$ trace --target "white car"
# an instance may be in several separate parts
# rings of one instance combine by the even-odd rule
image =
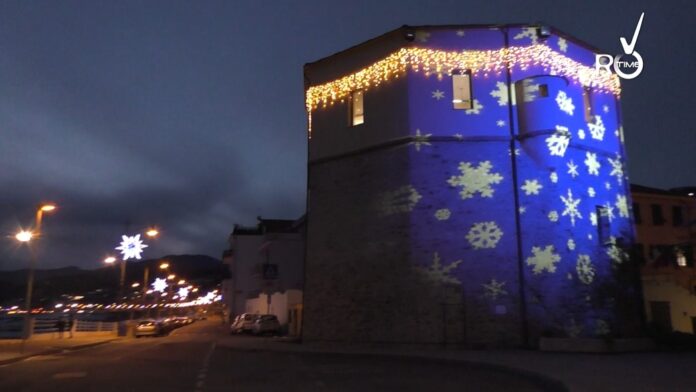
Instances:
[[[254,324],[259,315],[255,314],[245,313],[240,315],[236,316],[234,320],[230,326],[230,333],[240,333],[251,332]]]

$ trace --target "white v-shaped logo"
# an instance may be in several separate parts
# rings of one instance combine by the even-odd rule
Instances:
[[[638,38],[644,16],[644,11],[641,15],[630,44],[630,46],[627,42],[625,37],[620,37],[620,41],[622,45],[624,52],[629,55],[633,53],[635,48],[636,43]]]

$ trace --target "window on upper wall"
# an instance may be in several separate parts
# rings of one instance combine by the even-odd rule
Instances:
[[[465,72],[454,70],[452,76],[453,97],[452,101],[454,109],[472,109],[473,107],[472,95],[471,76],[470,72]]]
[[[683,217],[683,210],[682,206],[673,206],[672,209],[672,220],[673,226],[681,226],[684,224]]]
[[[585,122],[593,122],[592,99],[592,93],[590,87],[583,87],[583,102],[584,114]]]
[[[652,223],[655,225],[662,225],[666,222],[663,216],[662,211],[661,205],[657,204],[652,204],[651,206],[652,218]]]
[[[610,234],[611,234],[611,230],[608,207],[603,206],[596,206],[597,223],[598,237],[601,244],[607,244],[611,243]]]
[[[546,84],[540,84],[538,88],[538,93],[539,97],[548,97],[548,85]]]
[[[640,208],[640,204],[634,202],[633,205],[633,210],[634,220],[635,224],[641,224],[642,222],[641,212]]]
[[[364,93],[362,90],[358,90],[351,93],[350,111],[350,122],[351,126],[356,126],[364,123]]]

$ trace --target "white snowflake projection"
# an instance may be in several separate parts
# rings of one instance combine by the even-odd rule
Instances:
[[[573,160],[569,160],[571,161],[567,162],[568,171],[567,172],[570,176],[574,178],[578,176],[579,174],[578,170],[578,166],[575,164]]]
[[[588,236],[587,236],[589,240],[592,240],[593,238],[592,234],[588,234]]]
[[[377,205],[383,216],[384,215],[391,215],[399,213],[406,213],[412,211],[415,206],[422,197],[412,185],[406,185],[392,191],[383,192],[379,196]]]
[[[445,93],[439,89],[432,92],[432,98],[433,98],[439,101],[445,97]]]
[[[586,136],[586,134],[584,130],[583,129],[579,129],[578,131],[578,135],[579,139],[584,140]]]
[[[603,104],[602,109],[604,113],[608,113],[609,111],[609,109],[608,105],[604,105]]]
[[[466,238],[471,245],[476,249],[486,249],[495,248],[497,244],[500,240],[503,234],[503,233],[494,221],[488,222],[480,222],[473,225],[466,236]]]
[[[568,189],[567,193],[567,197],[561,196],[560,197],[563,203],[565,208],[562,212],[562,216],[568,215],[571,221],[572,226],[575,226],[575,222],[576,218],[581,219],[582,216],[579,210],[578,206],[581,200],[579,199],[574,199],[572,193],[571,189]]]
[[[575,250],[576,246],[574,239],[570,238],[567,242],[567,246],[568,250],[572,250],[571,251]]]
[[[154,291],[156,291],[162,293],[168,286],[166,279],[160,278],[156,278],[152,284],[151,284]]]
[[[595,275],[595,269],[592,263],[589,255],[584,254],[580,254],[577,259],[576,266],[576,270],[579,280],[583,283],[587,285],[591,284],[593,282]]]
[[[560,110],[571,116],[573,115],[575,107],[572,102],[571,98],[567,96],[566,92],[561,90],[557,94],[555,100]]]
[[[602,141],[604,137],[605,131],[605,127],[601,118],[602,117],[598,115],[594,115],[594,123],[587,123],[592,138],[598,140]]]
[[[515,148],[514,151],[515,156],[520,156],[521,154],[521,150],[519,148]],[[508,149],[508,155],[511,156],[512,156],[513,151],[509,148]]]
[[[456,33],[457,36],[460,37],[464,37],[466,33],[465,32],[464,30],[458,30]]]
[[[474,99],[473,102],[472,108],[470,109],[465,110],[465,114],[469,115],[474,114],[478,115],[484,107],[477,99]]]
[[[564,156],[569,144],[570,140],[570,133],[567,127],[558,125],[556,125],[556,131],[550,136],[545,139],[550,155],[557,156]]]
[[[597,321],[596,319],[595,330],[595,335],[600,336],[604,336],[610,334],[610,329],[609,325],[606,321],[599,319]]]
[[[611,190],[612,186],[610,182],[605,182],[605,187],[607,190]]]
[[[567,273],[566,277],[567,277],[568,280],[573,280],[573,275],[571,273]]]
[[[549,176],[551,182],[553,183],[557,183],[558,181],[558,176],[557,172],[553,171],[552,171]]]
[[[497,99],[499,106],[506,106],[508,103],[508,88],[506,83],[502,82],[496,82],[496,89],[490,92],[491,96]]]
[[[540,84],[532,84],[529,80],[525,79],[522,83],[523,102],[527,103],[532,102],[538,98]],[[515,104],[515,102],[512,103]]]
[[[616,238],[612,236],[609,241],[609,245],[606,250],[607,255],[616,263],[619,264],[628,259],[628,255],[622,248],[618,246]]]
[[[605,217],[610,221],[608,222],[612,222],[615,217],[614,211],[614,207],[609,203],[611,202],[606,202],[603,207],[599,209],[601,214],[601,216]]]
[[[426,267],[417,267],[417,270],[424,274],[430,279],[436,282],[444,284],[454,284],[461,285],[461,282],[455,277],[451,275],[452,270],[456,269],[463,260],[457,260],[446,266],[442,265],[440,259],[439,255],[436,251],[433,255],[433,260],[430,266]]]
[[[457,133],[453,135],[454,138],[460,141],[463,140],[464,137],[463,136],[461,133]]]
[[[629,210],[626,196],[618,194],[617,193],[615,205],[617,210],[620,217],[624,218],[628,218],[629,216]]]
[[[445,208],[446,209],[438,209],[435,213],[435,217],[436,219],[441,221],[449,219],[451,215],[451,211],[450,210]]]
[[[493,167],[490,161],[482,161],[477,167],[473,167],[471,162],[460,162],[459,167],[460,175],[451,177],[447,182],[454,187],[462,187],[460,193],[461,199],[466,199],[473,198],[476,193],[479,193],[481,197],[492,198],[494,193],[493,184],[498,184],[504,179],[499,173],[491,172]]]
[[[594,188],[592,187],[588,187],[588,196],[592,198],[594,198],[596,194],[596,192]]]
[[[599,170],[601,166],[599,162],[597,161],[597,157],[595,153],[587,152],[586,153],[586,158],[584,162],[587,167],[588,173],[592,175],[598,176],[599,174]]]
[[[539,191],[544,187],[539,183],[539,180],[535,179],[531,180],[525,180],[525,184],[521,186],[521,189],[526,193],[524,194],[528,196],[531,195],[539,195]]]
[[[499,127],[503,127],[507,124],[506,123],[505,121],[501,119],[496,121],[496,125]]]
[[[518,40],[524,39],[526,37],[531,39],[531,44],[536,44],[538,40],[537,32],[535,27],[529,27],[527,28],[523,28],[520,33],[516,34],[513,38],[513,39]]]
[[[524,214],[525,212],[526,214],[526,208],[527,210],[526,206],[520,206],[518,210],[520,215]]]
[[[123,257],[123,261],[133,258],[140,260],[142,251],[149,246],[144,244],[140,238],[140,234],[133,236],[129,236],[123,235],[122,240],[119,247],[114,248],[120,251]]]
[[[177,292],[178,295],[182,300],[187,298],[189,294],[189,289],[185,287],[181,287]]]
[[[562,259],[558,254],[554,253],[554,245],[549,245],[544,248],[534,246],[532,249],[533,256],[528,257],[526,260],[527,265],[532,266],[534,274],[539,274],[545,271],[551,273],[555,273],[556,269],[556,264]]]
[[[589,220],[590,220],[592,226],[597,226],[598,222],[597,215],[595,212],[591,212],[589,216]]]
[[[414,145],[417,152],[418,151],[419,152],[421,148],[421,146],[430,146],[429,139],[432,134],[422,134],[420,129],[416,129],[416,133],[413,137],[413,141],[410,144]]]
[[[491,279],[489,283],[485,283],[482,285],[484,290],[484,297],[494,300],[499,299],[497,298],[501,296],[509,294],[504,288],[506,282],[499,282],[495,279]]]
[[[611,167],[611,171],[609,175],[611,176],[615,176],[619,185],[621,186],[624,175],[623,163],[619,155],[615,158],[617,159],[607,158]]]
[[[560,51],[565,52],[567,52],[568,45],[566,39],[559,37],[557,43]]]
[[[548,219],[552,222],[556,222],[559,220],[559,216],[557,211],[553,210],[555,211],[550,211],[547,216],[548,216]]]
[[[579,326],[573,318],[568,325],[564,328],[567,335],[571,338],[575,338],[579,336],[582,332],[583,328],[580,324]]]
[[[424,43],[427,42],[431,35],[429,32],[421,30],[419,30],[415,32],[415,37],[416,41]]]

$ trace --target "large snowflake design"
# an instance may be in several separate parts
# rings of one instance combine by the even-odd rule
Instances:
[[[379,195],[378,206],[383,215],[390,215],[398,213],[403,213],[412,211],[415,206],[422,197],[413,186],[407,185],[396,189],[396,190],[384,192]]]
[[[521,186],[521,188],[525,193],[525,195],[539,195],[539,191],[544,187],[539,183],[539,180],[535,179],[531,180],[525,180],[525,184]]]
[[[593,139],[599,140],[603,140],[605,132],[605,127],[601,118],[602,117],[598,115],[594,115],[595,119],[594,123],[587,123],[590,132]]]
[[[559,91],[556,96],[555,100],[559,107],[559,109],[567,114],[572,116],[574,112],[575,107],[572,102],[572,98],[568,97],[565,91]]]
[[[577,259],[576,265],[576,269],[579,280],[583,283],[588,285],[591,284],[594,279],[595,273],[595,269],[592,263],[589,255],[580,254]]]
[[[516,34],[513,38],[513,39],[518,40],[522,39],[526,37],[530,38],[532,44],[536,44],[538,40],[537,31],[537,29],[533,27],[529,27],[527,28],[523,28],[520,33]]]
[[[472,108],[470,109],[465,110],[465,114],[469,115],[474,114],[478,115],[484,107],[477,99],[474,99],[473,102]]]
[[[466,236],[466,238],[471,245],[476,249],[495,248],[497,244],[500,240],[503,234],[503,233],[494,221],[489,222],[480,222],[473,225]]]
[[[570,140],[570,133],[567,127],[558,125],[556,125],[556,131],[550,136],[545,139],[548,148],[551,155],[560,156],[564,156],[569,144]]]
[[[123,261],[133,258],[140,260],[142,251],[149,246],[145,245],[140,238],[140,234],[133,236],[129,236],[123,235],[122,240],[119,247],[114,248],[120,251],[123,256]]]
[[[568,45],[566,39],[559,37],[557,43],[559,47],[559,50],[563,52],[567,52]]]
[[[433,98],[439,101],[445,97],[445,93],[442,91],[438,89],[432,92],[432,98]]]
[[[435,217],[436,219],[441,221],[449,219],[451,215],[451,211],[449,209],[443,208],[445,209],[440,209],[435,212]]]
[[[606,202],[599,210],[602,216],[607,218],[609,222],[612,222],[615,217],[614,211],[614,207],[609,203],[611,202]]]
[[[532,249],[533,256],[528,257],[526,260],[527,265],[532,266],[534,274],[539,274],[545,271],[553,274],[556,270],[556,265],[560,260],[561,258],[558,254],[554,253],[554,245],[549,245],[544,248],[534,246]]]
[[[617,159],[607,158],[611,166],[611,171],[609,175],[611,176],[615,176],[619,185],[621,185],[624,176],[623,163],[621,160],[620,156],[617,155]]]
[[[568,189],[567,193],[567,197],[561,196],[560,197],[565,207],[565,208],[562,212],[562,216],[568,215],[571,221],[572,226],[575,226],[575,218],[581,219],[582,216],[579,210],[578,206],[581,200],[579,199],[574,199],[572,193],[571,189]]]
[[[616,199],[615,205],[618,211],[620,217],[624,218],[628,218],[629,216],[629,212],[627,200],[626,196],[617,194]]]
[[[570,160],[567,164],[568,169],[567,173],[572,177],[574,178],[578,176],[579,174],[578,170],[578,166],[575,164],[573,160]]]
[[[628,254],[620,247],[618,245],[615,237],[611,236],[609,241],[610,243],[606,251],[607,254],[615,263],[620,264],[624,261],[628,259]]]
[[[494,300],[501,296],[509,294],[504,288],[506,282],[499,282],[495,279],[491,279],[490,283],[485,283],[482,285],[484,289],[484,297]]]
[[[445,283],[461,285],[461,282],[455,277],[451,275],[451,271],[455,269],[464,260],[456,260],[445,267],[440,261],[439,255],[436,251],[433,255],[433,260],[430,266],[426,267],[417,267],[418,270],[432,280],[441,283]]]
[[[461,199],[467,199],[472,198],[478,192],[482,197],[492,198],[494,191],[491,184],[499,184],[504,178],[498,173],[492,173],[490,172],[493,167],[490,161],[483,161],[475,169],[470,162],[460,162],[459,167],[460,175],[451,177],[447,182],[454,187],[462,187],[460,193]]]
[[[178,295],[182,300],[188,297],[189,293],[189,289],[186,287],[181,287],[177,292]]]
[[[601,166],[597,159],[596,153],[586,152],[586,158],[584,162],[587,167],[588,173],[592,175],[599,175],[599,170]]]
[[[508,88],[505,82],[496,82],[496,89],[490,92],[491,97],[497,98],[498,106],[504,106],[508,104]]]
[[[415,147],[416,151],[420,152],[421,146],[430,146],[429,139],[432,134],[422,134],[420,129],[416,129],[416,133],[413,137],[413,141],[409,144],[413,144]]]
[[[154,282],[152,284],[153,290],[159,292],[164,292],[164,291],[168,286],[166,279],[160,278],[156,278]]]

